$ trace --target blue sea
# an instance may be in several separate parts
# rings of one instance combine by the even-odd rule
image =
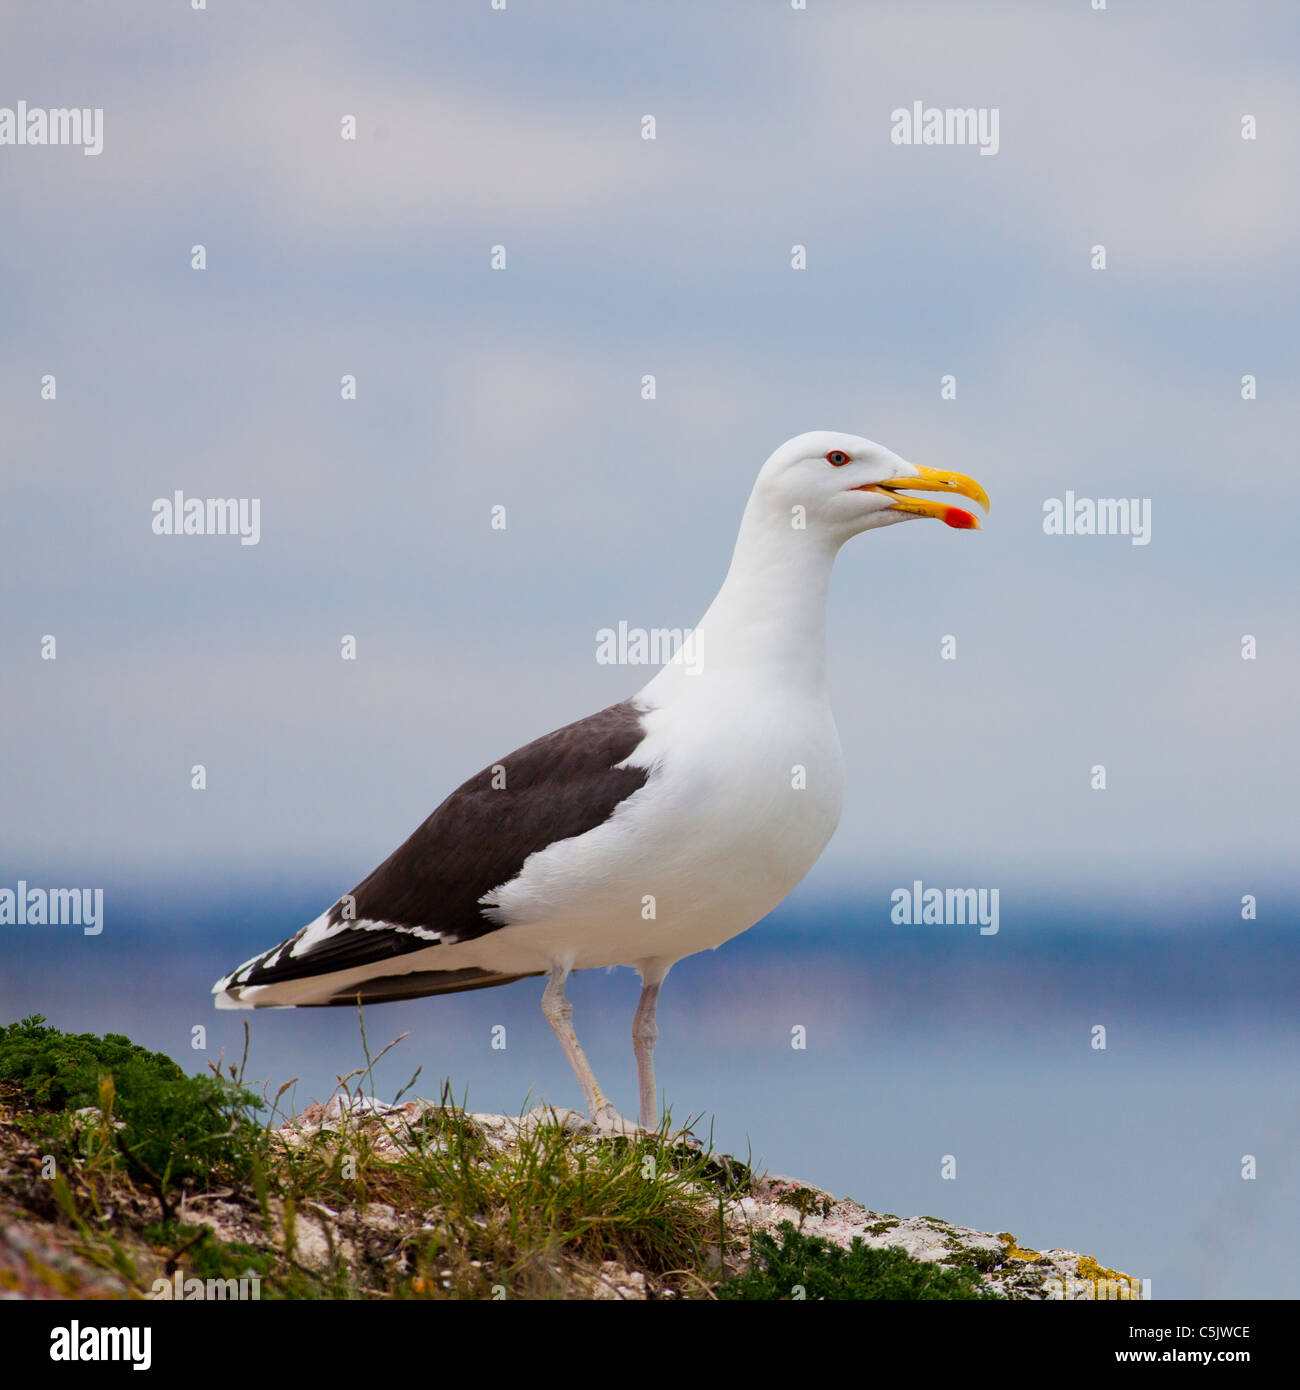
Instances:
[[[830,899],[802,891],[749,934],[675,966],[661,1000],[657,1079],[677,1121],[691,1116],[718,1148],[885,1212],[933,1215],[982,1230],[1013,1232],[1023,1246],[1073,1248],[1150,1282],[1153,1298],[1297,1298],[1300,1286],[1293,1248],[1300,1217],[1300,1119],[1296,1075],[1300,957],[1295,921],[1244,921],[1230,891],[1116,900],[1086,909],[1029,889],[1003,888],[998,933],[981,935],[977,926],[898,925],[890,920],[888,887]],[[295,1108],[322,1097],[364,1057],[354,1009],[217,1013],[209,1002],[212,981],[257,950],[284,938],[333,899],[334,883],[325,875],[306,883],[107,881],[103,934],[49,926],[1,927],[0,1017],[6,1022],[38,1011],[68,1031],[120,1032],[197,1070],[222,1053],[237,1059],[251,1027],[248,1075],[275,1088],[296,1076]],[[372,1054],[401,1033],[409,1034],[375,1069],[375,1092],[389,1097],[422,1068],[413,1093],[436,1096],[444,1078],[473,1109],[513,1113],[533,1104],[581,1105],[577,1085],[539,1009],[540,980],[497,989],[373,1007],[364,1017]],[[584,972],[569,984],[579,1034],[607,1093],[627,1112],[636,1113],[630,1023],[639,981],[624,970]]]

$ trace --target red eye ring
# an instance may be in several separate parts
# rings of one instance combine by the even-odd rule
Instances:
[[[825,456],[827,462],[836,467],[842,466],[848,463],[850,459],[848,454],[839,450],[832,450]]]

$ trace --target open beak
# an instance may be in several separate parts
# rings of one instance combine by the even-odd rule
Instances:
[[[967,475],[912,464],[917,476],[896,477],[879,483],[865,485],[857,490],[879,491],[892,494],[900,490],[957,494],[973,500],[987,513],[989,509],[989,499],[983,487]],[[901,495],[892,504],[890,509],[920,516],[938,518],[949,526],[960,529],[981,529],[981,523],[973,513],[940,501]]]

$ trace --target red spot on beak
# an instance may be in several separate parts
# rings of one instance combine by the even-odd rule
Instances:
[[[971,513],[963,509],[954,507],[947,507],[944,512],[942,519],[947,526],[959,529],[979,529],[978,519]]]

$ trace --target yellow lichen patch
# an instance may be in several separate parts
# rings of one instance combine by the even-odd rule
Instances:
[[[1077,1271],[1079,1278],[1089,1280],[1093,1285],[1093,1297],[1098,1300],[1134,1300],[1142,1298],[1140,1282],[1133,1277],[1101,1266],[1092,1257],[1084,1256],[1078,1262]]]
[[[1004,1259],[1014,1259],[1030,1261],[1040,1258],[1040,1252],[1031,1249],[1019,1247],[1015,1236],[1009,1232],[998,1233],[998,1238],[1004,1245],[1003,1255]]]

